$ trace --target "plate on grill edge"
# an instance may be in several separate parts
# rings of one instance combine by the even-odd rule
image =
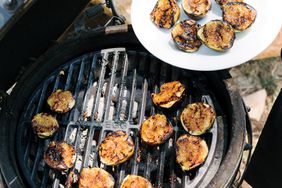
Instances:
[[[178,49],[171,38],[170,29],[161,29],[154,25],[150,18],[150,14],[158,0],[132,0],[131,11],[131,17],[133,29],[137,37],[144,47],[159,59],[172,65],[183,68],[193,70],[205,71],[226,69],[232,67],[242,64],[253,58],[270,45],[279,32],[282,25],[282,13],[281,9],[282,5],[282,0],[272,0],[268,1],[256,0],[256,1],[248,0],[244,1],[254,7],[257,11],[257,17],[255,23],[247,30],[241,33],[236,33],[236,39],[232,48],[225,52],[217,52],[210,49],[204,45],[202,45],[198,52],[190,53],[186,53]],[[209,21],[215,19],[222,19],[221,10],[218,4],[213,0],[212,1],[212,8],[204,18],[198,21],[199,25],[203,25]],[[181,15],[179,20],[190,19],[183,11],[181,4],[181,0],[178,0],[181,11]]]

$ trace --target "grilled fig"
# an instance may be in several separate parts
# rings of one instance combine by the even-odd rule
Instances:
[[[184,172],[192,169],[202,164],[205,160],[208,154],[208,147],[205,141],[199,137],[194,136],[186,134],[181,136],[177,139],[176,146],[176,160],[179,164]]]
[[[211,0],[182,0],[182,6],[185,13],[190,17],[197,20],[203,18],[208,12],[211,8],[212,2],[211,4]]]
[[[180,16],[180,9],[176,1],[174,0],[158,0],[155,6],[150,15],[151,17],[151,19],[158,27],[163,28],[171,28],[178,20]]]
[[[226,4],[230,2],[242,2],[245,0],[215,0],[217,4],[221,5],[219,6]]]
[[[234,30],[231,25],[227,24],[220,20],[214,20],[209,22],[200,28],[197,33],[198,38],[208,47],[214,50],[219,51],[225,51],[231,48],[233,45],[235,38],[235,34]]]
[[[120,164],[124,162],[130,158],[133,155],[134,151],[134,144],[131,137],[126,133],[123,131],[115,131],[117,132],[112,132],[108,134],[104,140],[101,143],[99,147],[99,151],[100,161],[105,164],[111,166]]]
[[[160,89],[160,93],[153,93],[151,94],[152,100],[154,104],[163,108],[169,108],[171,107],[182,98],[185,89],[184,86],[178,81],[172,81],[174,82],[169,82],[162,85],[161,85]]]
[[[134,175],[127,175],[125,179],[123,181],[120,188],[152,188],[152,184],[146,179],[140,176]]]
[[[76,153],[74,147],[71,145],[65,142],[59,142],[51,141],[47,149],[44,154],[44,160],[47,165],[54,169],[61,170],[66,170],[72,167],[73,167],[76,157]]]
[[[55,117],[52,116],[46,113],[39,113],[34,116],[32,120],[32,126],[35,133],[36,134],[37,134],[39,138],[46,138],[51,136],[59,129],[59,125]]]
[[[182,112],[180,117],[183,128],[188,132],[193,135],[201,135],[205,133],[208,129],[210,129],[214,122],[216,117],[214,109],[209,105],[204,103],[194,103],[187,105],[187,107]]]
[[[240,32],[245,30],[251,26],[254,22],[257,14],[255,9],[251,6],[243,2],[231,2],[222,6],[223,21],[227,22],[229,24],[234,28],[236,32]]]
[[[177,47],[182,50],[186,52],[194,52],[198,50],[202,44],[201,39],[200,41],[197,37],[197,33],[199,26],[194,20],[185,20],[180,22],[175,25],[171,32],[172,37]]]
[[[59,89],[60,90],[58,90],[54,92],[48,97],[47,102],[50,107],[50,109],[56,112],[61,113],[65,113],[71,110],[75,104],[75,100],[73,97],[71,92],[69,91],[63,91]]]
[[[104,170],[100,168],[83,168],[80,174],[79,184],[79,188],[114,188],[115,181],[111,174]]]
[[[173,127],[168,121],[165,115],[164,115],[157,114],[150,117],[142,123],[140,130],[141,140],[150,145],[158,145],[163,143],[170,137],[173,132]]]

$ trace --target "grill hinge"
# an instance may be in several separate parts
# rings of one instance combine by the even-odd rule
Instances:
[[[106,34],[121,33],[128,32],[128,26],[124,24],[125,25],[121,25],[111,26],[106,27],[105,32]]]

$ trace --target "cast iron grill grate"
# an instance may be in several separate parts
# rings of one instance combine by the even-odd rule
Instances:
[[[211,92],[205,84],[206,78],[200,73],[179,69],[163,63],[145,52],[130,51],[123,48],[114,48],[86,54],[71,61],[59,68],[41,83],[28,102],[19,122],[19,129],[17,133],[17,144],[18,160],[23,174],[32,187],[61,187],[69,177],[70,172],[74,173],[75,180],[79,177],[79,173],[83,167],[99,167],[103,168],[112,174],[116,181],[117,188],[127,174],[137,174],[149,179],[155,187],[197,187],[205,185],[213,178],[220,165],[223,154],[223,143],[225,122],[220,108]],[[217,113],[217,118],[211,130],[202,137],[206,140],[209,147],[209,154],[204,164],[198,168],[189,172],[183,172],[175,161],[175,142],[180,135],[186,133],[183,129],[178,118],[183,108],[189,103],[202,101],[214,106]],[[133,137],[135,144],[135,152],[132,158],[119,166],[110,167],[100,163],[96,148],[108,132],[122,130],[127,132]],[[138,134],[139,128],[144,118],[156,113],[164,113],[174,127],[174,135],[165,143],[157,147],[147,146],[141,142]],[[74,146],[78,154],[74,168],[66,172],[55,172],[45,165],[43,159],[43,153],[51,140],[64,140]],[[187,92],[179,105],[171,110],[162,110],[152,105],[150,94],[158,91],[161,84],[174,80],[179,80],[185,85]],[[40,139],[32,133],[31,122],[33,116],[40,112],[47,112],[53,114],[59,122],[60,126],[59,132],[50,139]],[[57,89],[71,90],[76,100],[76,104],[73,110],[66,114],[54,114],[48,108],[46,102],[48,96]],[[72,186],[78,186],[75,182]]]

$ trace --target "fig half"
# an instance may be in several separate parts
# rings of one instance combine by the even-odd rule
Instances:
[[[75,104],[75,100],[71,92],[69,91],[64,91],[59,89],[54,92],[48,97],[47,102],[51,110],[52,110],[58,113],[65,113],[69,111],[73,108]]]
[[[174,0],[158,0],[155,6],[150,15],[152,20],[154,24],[161,28],[166,28],[168,29],[172,27],[178,20],[180,16],[180,9],[176,1]]]
[[[35,133],[36,134],[37,134],[39,138],[46,138],[51,136],[59,129],[59,125],[58,122],[55,117],[46,113],[39,113],[34,116],[32,120],[32,126]]]
[[[192,20],[185,20],[180,22],[175,25],[171,32],[172,37],[176,45],[179,49],[184,51],[187,52],[193,52],[198,51],[202,43],[197,37],[197,33],[199,26],[196,21]]]
[[[179,164],[184,172],[195,168],[202,164],[205,160],[208,155],[208,147],[205,140],[204,140],[199,137],[194,136],[186,134],[181,136],[177,139],[176,146],[176,160]]]
[[[65,142],[61,142],[51,141],[47,149],[44,154],[44,160],[47,165],[54,169],[61,170],[66,170],[74,166],[74,163],[76,158],[76,154],[75,150],[73,146]]]
[[[122,131],[116,131],[108,134],[104,140],[101,143],[99,147],[99,153],[100,161],[105,164],[111,166],[117,165],[122,163],[129,159],[133,154],[134,152],[134,144],[132,138],[126,132]]]
[[[223,52],[231,48],[233,45],[235,38],[235,32],[231,25],[220,20],[212,20],[200,28],[197,33],[198,38],[208,47],[214,50]]]
[[[178,81],[173,81],[161,85],[159,93],[153,93],[151,94],[152,100],[154,104],[163,108],[169,108],[171,107],[182,98],[185,88],[183,84]]]
[[[240,32],[245,30],[249,28],[254,22],[256,18],[257,13],[255,9],[251,6],[246,3],[242,2],[231,2],[222,6],[222,14],[223,20],[229,24],[234,28],[236,32]]]
[[[216,116],[214,109],[209,105],[205,103],[191,103],[193,104],[188,104],[181,114],[180,119],[181,119],[181,123],[184,129],[188,132],[193,135],[200,135],[204,134],[207,130],[211,128],[215,120]]]
[[[150,145],[158,145],[163,143],[170,137],[173,132],[173,127],[168,121],[165,115],[157,114],[150,117],[142,123],[140,130],[140,133],[142,141]]]

